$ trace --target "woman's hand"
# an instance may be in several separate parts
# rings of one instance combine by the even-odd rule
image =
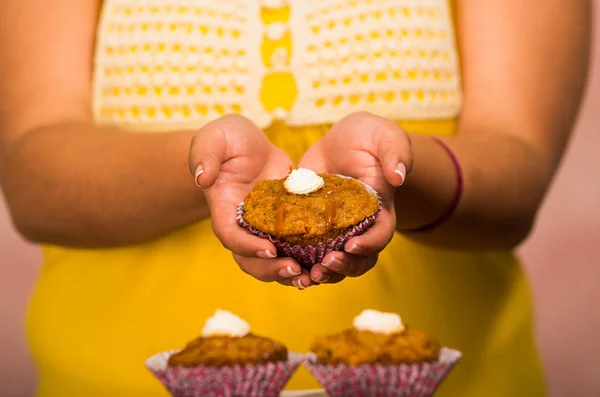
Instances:
[[[257,181],[264,179],[280,179],[287,175],[292,162],[285,153],[271,143],[261,130],[249,120],[239,115],[228,115],[210,123],[197,132],[192,141],[189,156],[189,167],[198,185],[204,189],[210,210],[212,225],[215,234],[225,247],[233,253],[234,258],[243,271],[259,280],[266,282],[277,281],[285,285],[309,286],[310,280],[307,270],[302,270],[297,262],[290,258],[276,258],[277,252],[275,246],[269,241],[253,235],[238,225],[236,221],[237,208]]]
[[[358,277],[374,267],[379,254],[391,240],[395,231],[396,221],[394,206],[395,187],[401,185],[412,167],[412,153],[411,144],[408,134],[393,121],[365,112],[352,114],[335,124],[325,136],[308,150],[300,162],[300,166],[311,169],[319,173],[334,173],[353,177],[368,184],[378,192],[383,202],[383,208],[374,225],[362,235],[349,239],[344,248],[346,252],[331,252],[324,257],[322,264],[315,265],[310,272],[311,279],[317,283],[336,283],[347,277]]]

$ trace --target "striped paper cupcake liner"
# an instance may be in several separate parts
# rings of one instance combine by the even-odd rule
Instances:
[[[303,355],[296,353],[290,353],[287,361],[251,365],[251,364],[222,367],[199,366],[193,367],[168,367],[168,359],[177,350],[155,354],[146,361],[146,366],[174,397],[278,397],[292,375],[304,359]]]
[[[442,348],[439,360],[432,362],[396,365],[368,364],[355,366],[341,365],[323,365],[318,362],[314,354],[309,355],[305,364],[312,374],[327,392],[330,397],[423,397],[432,396],[436,389],[440,386],[454,366],[460,361],[462,354],[458,351],[447,348]]]

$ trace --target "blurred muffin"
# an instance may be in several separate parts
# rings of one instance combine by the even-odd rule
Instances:
[[[311,356],[306,362],[306,366],[331,397],[349,397],[378,396],[383,397],[420,396],[431,396],[462,356],[458,351],[442,347],[435,339],[424,332],[407,328],[397,314],[380,312],[373,310],[366,310],[354,319],[353,328],[334,335],[317,338],[313,344]]]
[[[182,350],[165,352],[154,355],[146,361],[146,366],[162,383],[173,396],[180,397],[215,396],[250,397],[277,397],[291,376],[303,360],[303,356],[296,353],[289,353],[284,345],[267,338],[251,334],[249,324],[237,316],[227,311],[217,310],[213,316],[207,320],[200,337],[193,340]]]
[[[403,325],[398,315],[389,313],[380,313],[373,310],[365,310],[355,319],[353,328],[336,335],[320,337],[314,342],[311,349],[316,355],[319,362],[323,364],[339,364],[354,365],[379,363],[396,365],[437,360],[441,347],[435,339],[424,332],[408,328]]]
[[[208,319],[201,336],[193,340],[182,350],[172,355],[168,362],[169,366],[184,366],[188,367],[201,365],[216,367],[286,361],[288,357],[287,348],[281,344],[268,338],[251,334],[249,325],[243,320],[231,313],[223,310],[217,310],[214,316]]]

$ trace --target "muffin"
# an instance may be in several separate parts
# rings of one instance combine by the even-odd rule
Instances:
[[[379,197],[373,189],[358,180],[343,176],[328,174],[317,174],[308,169],[301,168],[292,170],[287,178],[279,180],[264,180],[257,183],[245,198],[238,211],[238,222],[253,233],[271,240],[277,248],[279,256],[292,256],[306,267],[319,262],[327,252],[334,250],[343,250],[343,246],[351,237],[361,234],[373,223],[381,208]]]
[[[310,371],[326,390],[331,397],[374,396],[390,397],[395,396],[431,396],[461,357],[461,352],[442,347],[435,338],[422,331],[407,327],[397,314],[380,312],[373,310],[366,310],[354,319],[353,327],[338,334],[316,338],[311,348],[312,352],[307,364]]]
[[[272,362],[283,362],[287,360],[288,356],[287,349],[282,345],[274,341],[267,338],[249,334],[240,338],[233,338],[229,336],[216,335],[211,337],[199,337],[191,342],[182,350],[174,354],[169,358],[168,365],[171,367],[185,367],[204,366],[217,367],[252,364],[260,364]]]
[[[303,360],[302,355],[290,353],[284,345],[268,338],[252,334],[248,323],[237,316],[225,310],[217,310],[213,316],[207,320],[200,336],[191,341],[182,350],[160,353],[151,357],[146,361],[146,366],[163,384],[173,396],[181,397],[204,396],[278,396],[293,373]]]

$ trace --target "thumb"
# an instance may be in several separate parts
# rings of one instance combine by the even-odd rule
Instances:
[[[189,169],[197,185],[202,188],[206,189],[211,187],[217,179],[221,169],[221,165],[227,160],[227,149],[225,133],[218,120],[205,124],[192,138],[190,148],[188,162]]]
[[[381,163],[386,180],[393,186],[399,186],[403,184],[413,165],[412,147],[409,135],[399,126],[395,122],[387,121],[380,124],[375,132],[374,153]]]
[[[325,173],[331,171],[327,165],[327,159],[323,152],[323,146],[322,141],[318,141],[305,152],[298,165],[298,167],[302,168],[306,168],[311,170],[317,173]]]

